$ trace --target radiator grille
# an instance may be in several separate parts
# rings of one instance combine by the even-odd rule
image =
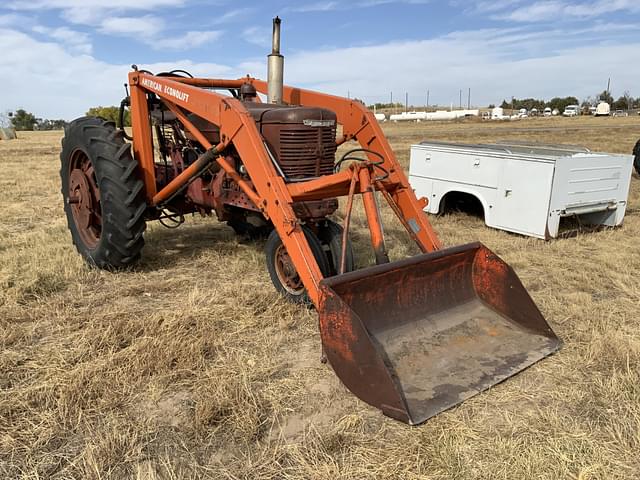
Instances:
[[[280,130],[278,160],[285,176],[292,179],[314,177],[333,174],[336,148],[335,139],[335,127],[306,127],[300,126],[295,128],[284,128]]]

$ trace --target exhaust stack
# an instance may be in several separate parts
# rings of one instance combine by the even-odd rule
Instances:
[[[268,90],[268,103],[278,104],[282,104],[283,88],[284,57],[280,53],[280,29],[281,19],[276,16],[273,20],[272,49],[272,53],[268,57],[268,70],[267,74]]]

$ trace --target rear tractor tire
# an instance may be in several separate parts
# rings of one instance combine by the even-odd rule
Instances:
[[[634,159],[634,166],[637,174],[640,175],[640,141],[639,139],[635,146],[633,151]]]
[[[132,156],[129,142],[125,142],[121,132],[115,128],[115,124],[96,117],[83,117],[73,121],[65,130],[65,136],[62,141],[61,166],[60,170],[64,208],[73,242],[80,254],[92,265],[105,269],[120,269],[131,265],[139,259],[144,244],[143,233],[146,227],[145,218],[146,204],[144,196],[144,185],[137,173],[137,165]]]
[[[286,299],[292,303],[308,305],[310,306],[312,303],[295,267],[275,228],[270,234],[265,245],[265,251],[267,267],[271,280],[275,287]],[[330,276],[330,268],[327,257],[323,249],[321,241],[309,227],[303,224],[302,229],[310,248],[321,271],[324,277]]]

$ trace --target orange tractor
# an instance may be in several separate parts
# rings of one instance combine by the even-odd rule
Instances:
[[[415,425],[511,376],[557,350],[561,344],[511,268],[479,242],[444,250],[423,212],[427,199],[417,199],[373,114],[356,101],[283,85],[283,58],[280,54],[280,20],[276,18],[267,82],[249,77],[232,80],[194,78],[182,70],[155,74],[134,67],[129,76],[130,93],[120,107],[131,109],[132,137],[112,123],[88,116],[76,120],[66,129],[61,156],[64,205],[74,244],[88,262],[101,268],[116,269],[131,265],[140,258],[146,221],[157,220],[169,226],[180,223],[187,213],[214,214],[241,234],[266,235],[266,265],[275,288],[291,301],[313,304],[318,312],[323,354],[343,383],[358,397],[396,419]],[[391,263],[386,251],[378,199],[385,200],[424,254]],[[348,233],[354,197],[362,197],[376,264],[356,271]],[[346,211],[342,225],[329,218],[338,208],[338,197],[346,197]],[[337,145],[352,141],[360,144],[336,160]]]

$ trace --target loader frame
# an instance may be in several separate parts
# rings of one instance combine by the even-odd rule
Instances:
[[[249,77],[234,80],[156,76],[135,69],[129,75],[131,114],[133,129],[133,150],[144,182],[146,199],[150,207],[160,208],[215,161],[236,183],[275,228],[292,260],[312,302],[317,308],[320,302],[322,273],[314,257],[292,206],[294,202],[349,196],[349,210],[355,193],[362,196],[377,263],[388,262],[380,216],[375,197],[376,190],[381,193],[415,242],[424,253],[440,250],[441,244],[423,211],[429,200],[416,197],[403,171],[373,114],[360,102],[336,96],[285,86],[283,90],[283,100],[285,104],[325,108],[336,113],[338,123],[342,125],[342,137],[337,140],[337,145],[352,140],[357,141],[368,158],[367,162],[355,162],[334,174],[291,184],[280,175],[251,115],[240,100],[217,92],[213,89],[239,88],[246,83],[252,84],[259,93],[267,94],[267,82]],[[157,94],[207,152],[157,192],[154,156],[147,93]],[[187,117],[190,112],[220,127],[220,144],[212,145]],[[251,180],[247,183],[223,154],[231,144],[236,149]]]
[[[265,248],[267,268],[276,289],[293,302],[316,305],[323,356],[349,391],[390,417],[414,425],[456,405],[519,372],[559,349],[561,343],[510,266],[479,242],[443,249],[424,212],[428,200],[417,198],[373,114],[359,101],[281,85],[282,60],[278,52],[279,20],[274,19],[274,52],[270,57],[271,83],[248,77],[232,80],[181,77],[175,71],[156,75],[134,68],[129,75],[130,95],[121,102],[120,119],[129,104],[134,136],[101,118],[85,117],[73,122],[66,131],[61,154],[61,176],[67,221],[78,250],[89,262],[104,268],[127,266],[137,259],[144,242],[142,236],[147,219],[182,221],[186,212],[213,213],[238,231],[241,221],[270,231]],[[423,253],[401,260],[389,262],[378,201],[382,196]],[[348,234],[355,195],[361,196],[377,265],[354,270]],[[326,217],[337,209],[336,198],[347,197],[342,229]],[[78,232],[89,225],[99,229],[99,249],[89,244]],[[359,143],[335,160],[336,147],[348,141]],[[263,109],[258,92],[266,95],[273,105]],[[158,138],[158,150],[154,149],[152,123]],[[132,140],[134,160],[125,138]]]

